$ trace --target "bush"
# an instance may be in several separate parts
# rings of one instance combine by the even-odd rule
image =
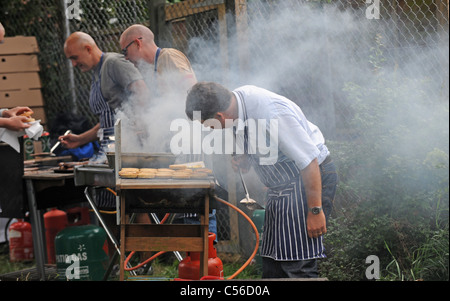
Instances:
[[[350,122],[354,140],[328,143],[338,168],[340,179],[336,203],[337,215],[330,223],[325,243],[330,257],[321,264],[321,274],[332,280],[365,280],[366,257],[373,254],[379,257],[382,270],[381,278],[387,280],[448,280],[448,213],[449,121],[448,99],[442,101],[436,82],[427,78],[410,77],[400,71],[388,72],[377,64],[376,70],[367,82],[349,83],[344,88],[353,117]]]

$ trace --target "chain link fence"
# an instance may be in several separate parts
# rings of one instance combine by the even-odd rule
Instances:
[[[59,113],[67,111],[89,119],[93,125],[96,121],[88,106],[91,75],[72,68],[63,53],[63,43],[70,32],[83,31],[89,33],[103,51],[119,52],[119,36],[129,26],[137,23],[149,26],[155,33],[158,46],[178,48],[188,56],[199,80],[218,81],[232,88],[246,84],[259,85],[284,95],[300,105],[310,119],[320,127],[328,139],[351,145],[361,136],[352,123],[357,113],[347,100],[345,89],[347,82],[370,82],[376,72],[390,72],[390,76],[419,74],[432,83],[434,99],[448,102],[448,31],[449,9],[447,0],[226,0],[193,0],[172,2],[135,0],[72,1],[36,0],[32,1],[14,0],[0,0],[0,20],[6,29],[7,36],[22,35],[36,36],[40,47],[39,59],[47,117],[50,128]],[[219,251],[229,251],[246,255],[252,253],[252,229],[228,208],[219,208],[218,215],[220,238]],[[250,191],[255,199],[262,199],[264,191],[255,177],[248,177]],[[227,181],[237,200],[244,194],[239,182]],[[343,205],[354,195],[337,195]]]

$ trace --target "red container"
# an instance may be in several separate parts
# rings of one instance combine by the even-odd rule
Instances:
[[[188,252],[187,257],[180,262],[178,269],[178,276],[180,279],[200,280],[200,253],[196,252]],[[209,233],[208,258],[208,276],[213,276],[221,278],[223,277],[223,264],[220,258],[217,257],[217,252],[214,247],[213,243],[216,237],[215,233]]]
[[[85,207],[74,207],[66,210],[68,222],[68,225],[71,226],[90,225],[89,208]]]
[[[11,225],[8,232],[9,242],[10,260],[11,262],[30,261],[34,259],[33,246],[32,231],[30,223],[26,222],[22,219],[21,219]]]
[[[49,264],[56,264],[55,245],[55,238],[59,231],[60,231],[67,227],[68,223],[68,220],[66,212],[60,210],[53,208],[44,214],[44,224],[46,232],[46,240],[47,256],[47,260]]]

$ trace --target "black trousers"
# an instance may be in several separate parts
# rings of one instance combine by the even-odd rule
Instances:
[[[266,257],[262,257],[262,263],[263,271],[262,278],[318,278],[318,274],[317,259],[294,261],[276,261],[270,258]]]

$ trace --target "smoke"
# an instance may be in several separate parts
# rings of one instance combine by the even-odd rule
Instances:
[[[248,84],[256,85],[286,96],[300,106],[308,119],[320,128],[328,140],[361,138],[376,139],[377,135],[406,128],[403,136],[397,133],[390,138],[401,141],[391,141],[388,135],[382,136],[389,141],[381,141],[377,148],[380,156],[391,156],[393,147],[398,156],[420,151],[426,153],[435,147],[442,148],[448,153],[448,117],[441,115],[442,111],[448,110],[448,36],[430,35],[425,38],[401,36],[387,18],[379,20],[366,18],[365,11],[342,10],[330,5],[319,7],[298,1],[282,1],[276,6],[265,4],[261,1],[249,2],[249,15],[248,26],[244,40],[232,26],[225,40],[197,37],[189,40],[187,54],[199,81],[216,81],[231,89]],[[116,116],[123,121],[123,151],[148,152],[167,152],[171,137],[175,134],[169,130],[171,122],[176,118],[185,118],[184,105],[187,89],[169,90],[169,92],[152,98],[146,107],[125,108]],[[146,134],[144,138],[137,133],[132,120],[142,120],[141,127]],[[432,144],[425,147],[416,140],[418,134]],[[146,79],[151,79],[155,73],[151,68],[143,74]],[[220,32],[219,23],[211,24],[210,32]],[[434,116],[434,118],[423,118],[417,121],[417,116]],[[228,15],[227,20],[229,28],[232,18]],[[441,127],[441,132],[435,133]]]

